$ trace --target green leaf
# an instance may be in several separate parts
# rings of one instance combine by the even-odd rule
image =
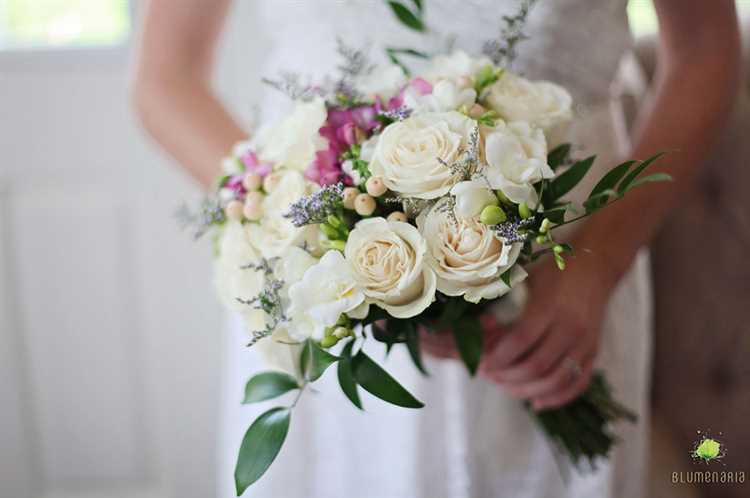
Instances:
[[[388,3],[396,16],[403,24],[412,29],[421,32],[425,31],[425,27],[421,19],[405,6],[399,2],[393,1],[389,1]]]
[[[477,316],[468,316],[453,324],[452,331],[457,348],[464,363],[472,376],[476,373],[481,358],[482,348],[482,331],[481,324]]]
[[[575,209],[572,203],[566,203],[561,205],[547,210],[542,213],[543,218],[547,218],[554,224],[559,224],[563,223],[566,213]]]
[[[428,54],[413,49],[407,48],[403,48],[387,47],[385,50],[388,57],[391,62],[399,66],[403,70],[405,74],[409,75],[411,72],[407,66],[399,59],[399,55],[406,55],[424,59],[429,58]]]
[[[511,276],[513,269],[514,268],[509,268],[511,269],[506,270],[500,277],[503,282],[507,287],[511,287]]]
[[[250,378],[245,387],[245,397],[242,404],[258,402],[274,398],[299,387],[297,380],[288,374],[282,372],[270,371],[257,374]]]
[[[358,384],[373,395],[385,401],[395,405],[410,408],[421,408],[425,405],[418,400],[361,350],[352,358],[352,366],[354,377]]]
[[[254,421],[245,434],[240,449],[235,471],[235,483],[238,496],[242,495],[246,489],[263,475],[277,456],[288,432],[290,420],[290,409],[282,407],[276,407],[265,412]]]
[[[616,190],[611,189],[607,189],[590,196],[583,204],[587,214],[590,214],[607,205],[607,203],[610,197],[620,197]]]
[[[405,328],[406,340],[407,349],[415,365],[420,372],[425,375],[429,375],[423,364],[419,339],[419,333],[415,326],[411,323],[407,322],[409,326]]]
[[[413,2],[417,8],[419,12],[422,12],[423,10],[423,5],[422,0],[413,0]]]
[[[544,205],[550,205],[559,199],[571,190],[580,182],[590,169],[595,159],[595,155],[575,163],[569,168],[552,181],[550,182],[549,187],[544,194]]]
[[[660,153],[655,155],[648,158],[640,163],[621,181],[617,189],[619,195],[621,195],[628,190],[628,188],[643,171],[655,161],[661,157],[665,153]]]
[[[568,160],[570,153],[571,148],[571,144],[567,143],[558,146],[548,153],[547,162],[550,167],[553,171],[562,165]]]
[[[452,327],[455,322],[461,317],[468,307],[468,302],[463,299],[452,299],[448,300],[438,321],[440,326],[445,328]]]
[[[636,162],[632,160],[623,163],[615,167],[602,177],[598,183],[594,187],[589,195],[587,200],[584,204],[588,211],[597,209],[607,203],[609,195],[602,195],[607,192],[611,191],[628,171]],[[596,197],[596,201],[592,199]]]
[[[625,191],[626,192],[636,187],[647,183],[669,181],[674,181],[671,175],[664,173],[656,173],[638,178],[636,180],[629,184]]]
[[[301,368],[304,373],[305,378],[312,382],[318,379],[330,365],[337,361],[339,358],[322,349],[317,343],[308,338],[303,348],[301,356]]]
[[[341,358],[337,366],[337,375],[340,387],[348,399],[358,408],[362,410],[363,408],[358,391],[357,385],[353,375],[351,361],[351,351],[355,340],[350,340],[344,347],[341,354]]]

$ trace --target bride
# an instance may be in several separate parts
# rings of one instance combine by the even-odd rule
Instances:
[[[385,365],[428,406],[419,412],[397,409],[369,398],[365,413],[357,413],[335,389],[321,386],[321,392],[301,399],[287,443],[272,468],[249,492],[259,497],[483,498],[642,497],[646,470],[651,306],[647,256],[643,248],[664,220],[689,193],[690,185],[725,119],[738,79],[739,44],[733,0],[655,0],[661,31],[658,77],[650,99],[640,114],[631,150],[624,151],[628,157],[643,158],[664,150],[673,151],[660,166],[677,180],[668,188],[641,189],[591,219],[572,236],[581,252],[562,277],[552,264],[541,263],[532,271],[530,297],[525,313],[510,327],[501,328],[488,317],[484,323],[490,338],[480,379],[470,379],[454,360],[452,345],[433,340],[426,346],[434,357],[427,366],[432,378],[424,381],[397,350]],[[400,27],[385,1],[350,0],[237,2],[232,17],[238,21],[227,53],[237,87],[233,109],[256,101],[268,120],[290,104],[270,90],[243,96],[249,78],[274,77],[282,69],[319,77],[331,71],[336,37],[357,45],[388,45],[429,50],[452,40],[455,47],[477,54],[484,40],[498,36],[502,15],[517,11],[520,0],[423,0],[429,32],[422,36]],[[221,157],[248,134],[214,93],[211,83],[217,40],[230,10],[230,0],[151,0],[146,14],[134,98],[146,128],[201,184],[207,187],[218,172]],[[577,118],[569,140],[599,155],[597,163],[608,169],[618,161],[618,142],[608,109],[608,87],[620,58],[631,43],[626,16],[626,0],[539,0],[532,10],[515,69],[533,79],[549,79],[569,88],[577,105]],[[619,399],[642,415],[638,425],[618,428],[622,440],[611,459],[593,472],[573,475],[567,484],[561,477],[552,451],[515,398],[530,400],[536,410],[562,406],[586,388],[594,366],[604,369]],[[219,473],[219,498],[233,497],[232,467],[243,433],[256,414],[253,407],[240,407],[243,383],[257,367],[236,323],[226,356],[224,426]],[[246,54],[265,43],[264,62],[258,68]]]

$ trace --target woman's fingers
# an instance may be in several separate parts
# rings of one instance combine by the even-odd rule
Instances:
[[[532,406],[535,410],[540,411],[558,408],[573,400],[583,393],[590,383],[593,373],[594,355],[590,355],[580,366],[580,371],[574,373],[574,379],[566,386],[561,389],[554,390],[545,395],[532,398]]]
[[[550,370],[543,376],[530,381],[514,382],[501,382],[503,389],[510,395],[519,399],[530,399],[539,398],[561,392],[576,380],[580,373],[575,365],[582,365],[588,357],[592,354],[588,348],[579,346],[575,349],[567,352],[559,358]]]
[[[533,306],[529,306],[523,317],[506,332],[502,334],[493,346],[484,356],[480,369],[487,375],[491,375],[508,367],[529,351],[544,335],[548,322],[547,313],[532,311]]]
[[[576,335],[553,326],[529,352],[507,368],[495,371],[493,377],[498,383],[522,383],[541,380],[547,377],[553,369],[570,350],[575,346]]]
[[[424,352],[432,356],[445,359],[457,358],[458,354],[452,334],[448,331],[429,332],[423,329],[420,332],[420,346]]]

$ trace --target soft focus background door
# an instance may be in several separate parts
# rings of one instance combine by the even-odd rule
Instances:
[[[0,497],[5,498],[153,498],[214,497],[214,470],[221,319],[210,288],[209,245],[194,246],[172,219],[176,201],[160,193],[177,189],[182,199],[196,201],[198,194],[179,173],[169,168],[143,140],[129,108],[127,59],[131,40],[132,12],[127,0],[0,0],[0,291]]]

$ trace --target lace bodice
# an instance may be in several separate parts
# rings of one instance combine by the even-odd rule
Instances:
[[[368,48],[372,59],[384,58],[383,46],[407,47],[433,51],[450,45],[478,55],[485,40],[497,37],[502,26],[502,16],[517,11],[520,0],[423,0],[428,34],[424,35],[410,30],[399,23],[384,0],[256,0],[237,2],[236,8],[242,11],[237,17],[247,20],[236,27],[245,36],[241,43],[232,42],[229,48],[246,61],[252,46],[263,60],[259,68],[242,64],[242,69],[256,77],[273,77],[280,71],[292,71],[319,77],[331,73],[337,62],[335,55],[336,38],[340,38],[349,45]],[[626,13],[627,0],[538,0],[530,13],[526,33],[530,38],[521,43],[514,69],[533,79],[548,79],[568,87],[578,105],[592,105],[604,99],[620,58],[631,42]],[[263,89],[263,108],[278,100]]]

